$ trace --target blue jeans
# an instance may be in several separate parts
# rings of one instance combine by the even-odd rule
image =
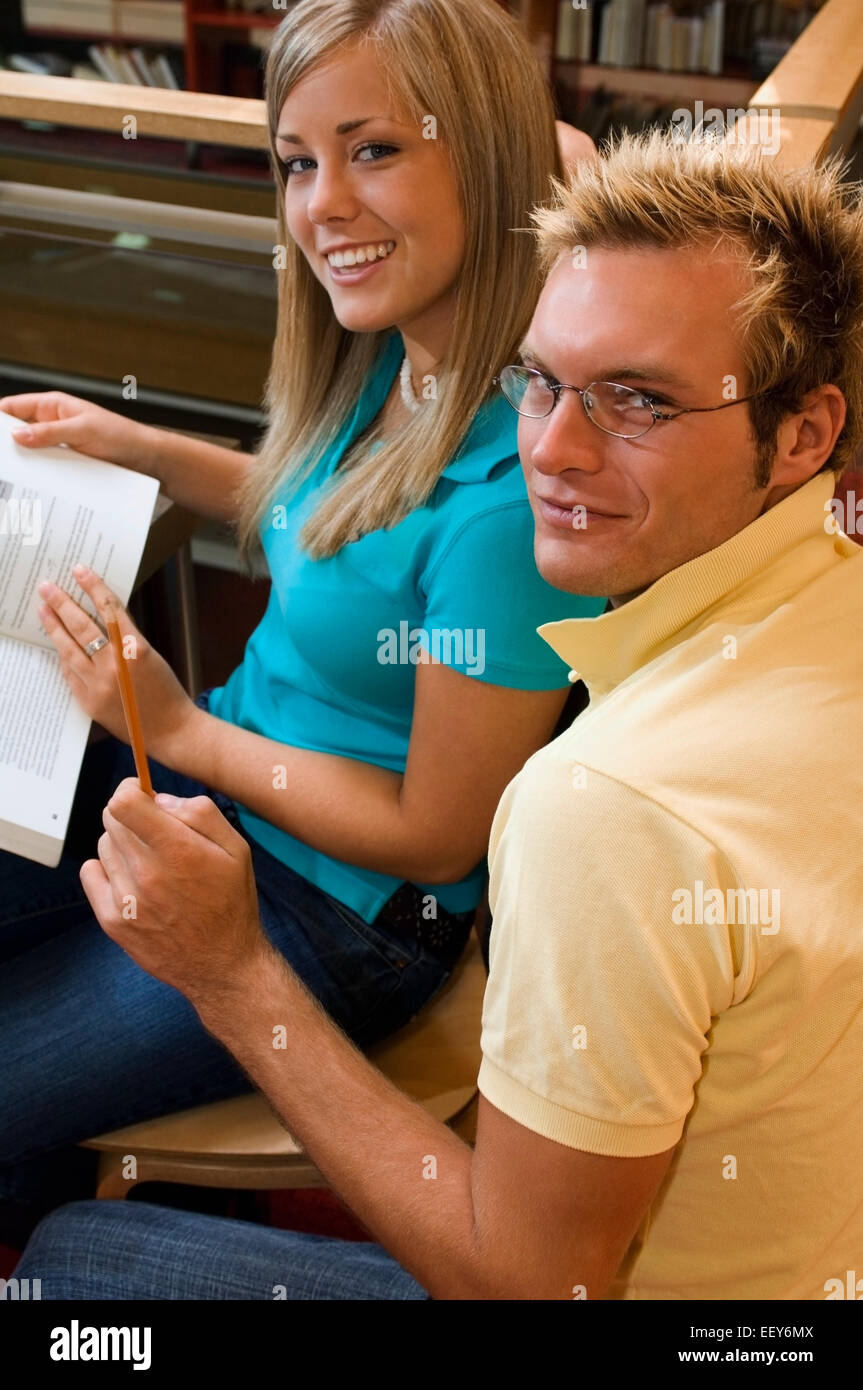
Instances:
[[[250,1083],[229,1053],[206,1032],[185,996],[146,974],[101,931],[81,887],[77,871],[84,859],[95,856],[103,807],[119,781],[135,774],[130,748],[109,737],[88,747],[63,859],[55,870],[0,851],[0,1240],[19,1241],[45,1211],[73,1197],[92,1196],[96,1155],[72,1146],[99,1133],[250,1090]],[[418,1012],[445,981],[450,969],[406,935],[397,939],[334,900],[250,840],[263,929],[339,1026],[361,1047],[394,1033]],[[235,807],[228,798],[157,763],[150,764],[154,789],[185,797],[208,794],[242,835]],[[197,702],[206,708],[206,691]]]
[[[135,1201],[90,1201],[73,1203],[52,1213],[37,1227],[16,1270],[16,1278],[41,1279],[41,1297],[45,1300],[355,1300],[423,1300],[430,1296],[380,1245],[265,1228],[244,1222],[177,1211]]]

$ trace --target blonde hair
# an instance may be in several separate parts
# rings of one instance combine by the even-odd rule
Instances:
[[[426,500],[469,429],[472,418],[491,393],[490,378],[510,359],[530,320],[542,284],[532,236],[525,235],[530,208],[550,196],[552,175],[561,175],[551,98],[538,65],[522,31],[494,0],[301,0],[278,29],[269,52],[266,73],[268,127],[278,194],[279,239],[286,249],[286,267],[278,275],[278,324],[266,394],[269,429],[240,496],[238,535],[241,552],[249,560],[259,527],[277,492],[298,485],[316,466],[354,407],[387,332],[354,334],[338,324],[327,293],[287,233],[284,212],[285,180],[273,146],[278,119],[287,95],[311,70],[354,41],[380,54],[393,97],[419,125],[425,115],[435,115],[438,137],[451,162],[465,221],[465,254],[458,279],[453,329],[447,351],[437,370],[437,395],[371,454],[378,432],[373,428],[352,447],[301,533],[301,542],[314,558],[329,556],[369,531],[391,527]]]
[[[851,464],[863,440],[863,186],[844,182],[845,162],[839,154],[819,165],[780,169],[758,145],[720,142],[707,133],[686,143],[654,129],[611,139],[599,159],[579,162],[565,184],[554,179],[555,204],[533,214],[543,271],[548,272],[562,254],[577,246],[676,248],[709,240],[739,254],[749,274],[749,287],[734,306],[748,380],[741,395],[771,389],[771,394],[746,403],[757,452],[756,485],[767,486],[775,457],[777,428],[785,417],[802,409],[803,396],[818,386],[833,383],[842,391],[848,411],[832,455],[822,468],[840,474]]]

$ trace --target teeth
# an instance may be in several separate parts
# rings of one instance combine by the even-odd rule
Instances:
[[[371,244],[353,249],[328,254],[328,263],[335,268],[348,268],[373,262],[377,259],[382,259],[392,253],[395,248],[395,241],[390,241],[386,243]]]

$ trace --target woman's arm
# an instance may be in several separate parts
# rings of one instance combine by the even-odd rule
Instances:
[[[148,432],[141,442],[141,460],[150,464],[138,470],[159,478],[162,488],[173,501],[208,519],[230,524],[237,519],[237,491],[254,461],[254,455],[233,450],[191,437],[152,427],[140,427]]]
[[[230,523],[236,517],[236,492],[254,457],[176,433],[138,423],[85,400],[62,392],[50,391],[7,396],[0,401],[0,409],[20,419],[22,428],[13,435],[26,448],[65,444],[85,454],[157,478],[163,490],[174,501],[207,518]]]
[[[333,857],[389,875],[431,883],[456,882],[484,857],[493,814],[506,784],[552,733],[568,690],[523,691],[477,680],[439,662],[418,663],[410,741],[403,775],[363,761],[286,745],[216,718],[193,704],[170,668],[139,631],[100,577],[80,566],[72,572],[105,621],[112,605],[135,665],[134,677],[148,753],[156,760],[230,796],[267,821]],[[119,738],[128,738],[111,645],[90,657],[84,649],[101,631],[88,612],[57,585],[40,585],[40,618],[60,657],[62,671],[83,710]]]
[[[557,120],[556,125],[558,146],[565,170],[569,170],[581,159],[594,157],[597,153],[596,145],[588,134],[565,122]]]
[[[504,788],[532,753],[549,739],[569,691],[522,691],[482,682],[438,662],[417,666],[415,705],[407,763],[404,775],[358,760],[286,746],[220,720],[195,707],[176,734],[151,750],[153,756],[176,770],[216,788],[261,817],[326,854],[374,871],[423,883],[452,883],[464,877],[485,856],[493,814]]]

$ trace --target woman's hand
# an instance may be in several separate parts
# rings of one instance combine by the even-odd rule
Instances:
[[[565,174],[581,159],[594,157],[597,153],[596,147],[590,136],[567,123],[559,120],[555,122],[557,133],[558,145]]]
[[[61,670],[73,695],[86,713],[122,741],[129,742],[118,683],[114,652],[110,642],[90,656],[84,650],[88,643],[105,635],[90,615],[63,590],[52,584],[37,586],[44,601],[38,615],[60,657]],[[163,658],[149,644],[102,579],[89,570],[76,566],[73,572],[104,622],[107,604],[113,604],[127,659],[133,662],[132,677],[139,706],[145,743],[150,756],[171,765],[171,747],[184,738],[184,731],[199,711]]]
[[[10,395],[0,399],[0,409],[22,421],[21,429],[13,431],[13,438],[25,447],[41,447],[65,444],[89,456],[156,477],[157,431],[82,399],[57,391]]]
[[[104,833],[97,844],[98,859],[86,861],[80,871],[81,883],[102,929],[148,973],[183,992],[193,1004],[204,1004],[239,986],[244,971],[251,968],[272,949],[261,927],[251,853],[247,842],[235,831],[208,796],[184,799],[158,794],[154,803],[131,778],[118,785],[103,813]]]

